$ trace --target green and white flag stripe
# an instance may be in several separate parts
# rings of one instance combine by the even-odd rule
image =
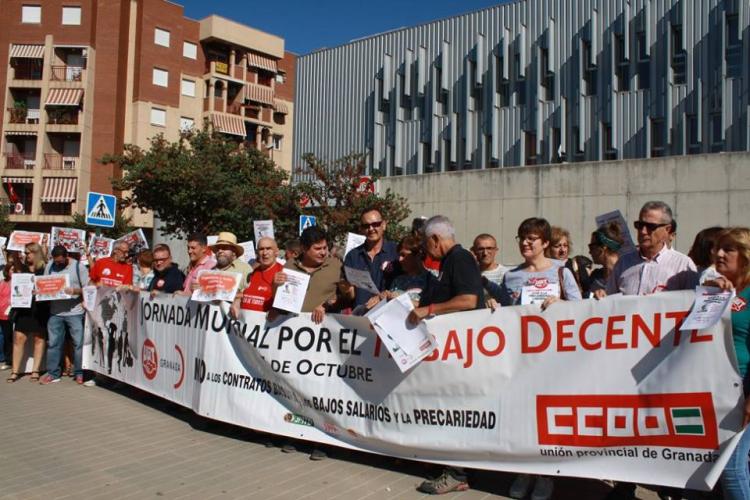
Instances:
[[[671,409],[672,419],[675,431],[676,434],[699,435],[704,435],[705,431],[703,419],[701,413],[701,409],[698,407],[691,407],[689,408],[675,408]]]

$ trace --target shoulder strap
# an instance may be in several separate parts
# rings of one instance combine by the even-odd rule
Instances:
[[[559,268],[558,266],[558,279],[560,290],[560,299],[563,300],[567,300],[567,295],[565,291],[564,274],[565,267],[564,266],[560,266]]]

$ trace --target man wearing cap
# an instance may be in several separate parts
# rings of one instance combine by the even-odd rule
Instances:
[[[186,277],[181,292],[177,293],[184,295],[191,295],[193,291],[194,285],[197,287],[197,276],[200,271],[213,269],[216,265],[216,261],[211,253],[209,252],[206,235],[202,233],[192,233],[188,238],[188,242],[187,249],[190,262],[186,271]]]
[[[216,243],[209,248],[216,254],[216,262],[215,270],[225,271],[238,273],[241,275],[240,284],[240,290],[244,289],[248,282],[248,276],[252,271],[248,263],[239,258],[243,255],[244,251],[243,247],[237,244],[237,238],[232,232],[220,232]]]

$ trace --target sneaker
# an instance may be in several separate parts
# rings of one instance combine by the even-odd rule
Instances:
[[[531,500],[549,500],[552,495],[554,487],[554,482],[552,478],[542,476],[538,476],[536,480],[531,496]]]
[[[94,387],[96,386],[96,382],[95,379],[91,379],[86,381],[81,384],[86,387]]]
[[[521,499],[525,497],[528,493],[532,486],[533,482],[533,476],[526,474],[519,474],[514,480],[510,488],[509,493],[509,497],[516,499]]]
[[[433,480],[427,480],[423,482],[418,486],[417,490],[423,493],[439,495],[455,491],[464,491],[470,489],[465,477],[457,477],[449,470],[445,470],[439,477]]]
[[[281,451],[284,453],[294,453],[297,451],[295,447],[296,446],[294,446],[290,444],[285,444],[281,446]]]
[[[318,449],[314,449],[311,453],[309,459],[313,461],[318,461],[323,460],[327,458],[327,454],[323,451]]]
[[[12,366],[5,362],[0,362],[0,371],[2,371],[10,369],[11,367]]]
[[[61,381],[60,377],[56,378],[49,374],[45,374],[38,382],[42,385],[46,385],[59,382]]]
[[[75,376],[75,382],[79,385],[83,385],[84,383],[83,377],[82,375],[79,375]]]

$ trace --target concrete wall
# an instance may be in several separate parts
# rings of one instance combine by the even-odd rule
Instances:
[[[750,225],[750,153],[722,153],[704,155],[671,157],[657,159],[568,164],[551,166],[522,167],[381,178],[378,188],[380,192],[390,189],[407,198],[413,216],[443,214],[451,218],[456,225],[459,242],[469,247],[475,235],[485,232],[495,235],[500,247],[500,260],[505,263],[518,262],[519,258],[514,239],[518,225],[527,217],[540,216],[571,231],[575,253],[586,254],[591,231],[595,230],[595,216],[616,209],[621,210],[629,223],[635,220],[643,203],[650,200],[662,200],[671,205],[678,223],[676,249],[687,253],[695,234],[701,229],[713,225]]]

